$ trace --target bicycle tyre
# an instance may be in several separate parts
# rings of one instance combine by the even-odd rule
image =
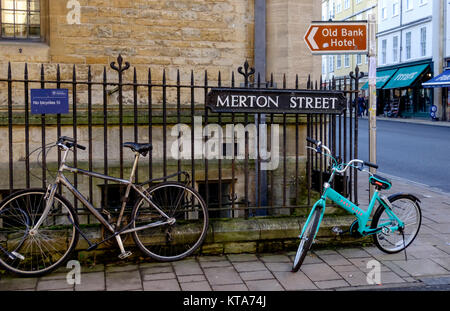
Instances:
[[[398,231],[390,233],[391,232],[386,233],[381,231],[373,235],[374,242],[377,247],[384,252],[391,254],[400,252],[410,245],[416,237],[419,231],[421,224],[421,209],[419,204],[416,200],[412,200],[407,194],[403,195],[400,195],[390,200],[393,211],[400,220],[405,223],[404,233],[405,241],[403,239],[403,235]],[[378,228],[380,220],[384,222],[388,220],[389,218],[383,205],[380,205],[377,209],[375,213],[371,224],[371,228]],[[402,216],[411,214],[406,209],[416,212],[412,216],[406,219]],[[390,244],[394,246],[391,248],[387,247]],[[395,241],[389,241],[391,237]],[[410,219],[415,222],[409,222]]]
[[[306,225],[304,232],[300,240],[300,243],[295,256],[293,263],[292,272],[297,272],[302,264],[305,258],[307,253],[311,247],[314,239],[314,236],[317,231],[318,226],[321,213],[321,208],[317,206],[314,210],[311,216],[309,221]]]
[[[65,263],[77,245],[79,234],[76,228],[78,224],[78,217],[69,201],[55,192],[53,204],[47,217],[36,232],[30,230],[39,219],[39,214],[45,207],[45,199],[46,189],[28,189],[11,194],[0,203],[0,246],[10,253],[15,252],[23,257],[10,258],[6,252],[0,250],[0,264],[7,270],[20,276],[29,277],[41,276],[49,273]]]
[[[175,182],[167,182],[151,187],[147,192],[160,209],[169,216],[176,219],[175,223],[170,225],[168,224],[137,231],[132,233],[133,239],[142,252],[154,259],[161,261],[174,261],[179,260],[191,255],[200,247],[204,240],[208,231],[209,221],[208,213],[206,204],[198,192],[192,188],[181,183]],[[144,198],[140,198],[133,208],[131,218],[133,221],[132,228],[136,228],[143,225],[160,220],[165,221],[161,214],[147,202]],[[179,204],[174,204],[178,201]]]

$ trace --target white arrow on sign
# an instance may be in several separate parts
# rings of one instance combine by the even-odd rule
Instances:
[[[312,27],[312,29],[309,36],[308,35],[308,40],[310,43],[312,48],[315,49],[319,49],[318,45],[317,44],[314,39],[314,37],[316,34],[319,28],[320,27]]]

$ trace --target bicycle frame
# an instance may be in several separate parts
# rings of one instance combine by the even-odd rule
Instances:
[[[47,216],[50,209],[53,203],[53,199],[57,189],[58,184],[63,184],[101,223],[106,228],[115,235],[125,234],[166,224],[170,224],[174,221],[168,216],[145,194],[145,189],[140,185],[133,184],[133,180],[139,158],[139,153],[136,153],[133,166],[129,180],[121,179],[98,173],[71,167],[66,165],[65,162],[68,154],[69,148],[65,148],[65,152],[62,158],[61,164],[57,174],[55,182],[49,186],[46,197],[47,203],[42,216],[32,229],[37,230]],[[77,190],[64,175],[64,171],[80,174],[102,179],[119,183],[127,186],[124,199],[121,208],[117,222],[117,228],[119,228],[123,215],[131,188],[132,188],[142,197],[164,217],[167,221],[160,221],[148,224],[147,225],[131,229],[124,230],[117,232],[111,225],[89,201],[86,197]]]
[[[389,227],[390,231],[395,231],[404,226],[403,222],[392,211],[387,199],[380,197],[378,189],[375,191],[369,204],[367,211],[362,210],[352,202],[331,188],[330,184],[332,181],[336,172],[334,167],[333,171],[328,182],[324,184],[324,190],[322,196],[314,205],[308,217],[305,225],[302,230],[301,236],[303,236],[306,226],[309,222],[314,210],[320,206],[322,207],[321,215],[319,220],[319,224],[315,233],[314,237],[316,236],[324,215],[326,207],[326,200],[328,199],[355,216],[358,222],[358,232],[363,236],[374,234],[382,230],[388,223],[381,224],[376,228],[369,228],[368,223],[373,210],[377,202],[383,206],[390,219],[396,221],[398,225]]]

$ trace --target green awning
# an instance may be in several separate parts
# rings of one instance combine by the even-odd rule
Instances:
[[[395,69],[391,70],[383,70],[377,71],[376,76],[377,74],[376,83],[376,87],[377,89],[381,89],[394,74],[397,70],[398,69]],[[360,89],[364,90],[369,88],[369,86],[368,82]]]
[[[430,64],[425,64],[423,65],[419,65],[407,67],[400,68],[397,72],[383,88],[386,89],[392,89],[409,87],[423,72]]]

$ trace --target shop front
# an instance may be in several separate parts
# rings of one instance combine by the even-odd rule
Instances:
[[[385,100],[388,101],[391,107],[397,107],[398,112],[396,116],[408,118],[430,118],[430,110],[433,100],[433,92],[429,89],[423,87],[422,84],[430,79],[432,75],[430,63],[400,67],[385,85],[382,90],[385,92]]]
[[[443,72],[432,79],[422,84],[423,87],[429,89],[438,87],[443,89],[442,96],[442,105],[443,109],[442,114],[443,118],[445,116],[448,121],[449,119],[448,114],[450,111],[450,91],[449,93],[450,85],[450,67],[446,67]],[[450,60],[448,64],[450,66]]]
[[[392,77],[397,71],[397,69],[391,69],[389,70],[377,70],[376,77],[377,101],[377,115],[382,115],[387,113],[385,113],[390,105],[390,90],[384,90],[383,88],[386,84]],[[368,90],[369,86],[367,81],[367,83],[363,85],[361,89],[365,92],[365,95],[368,95]]]

